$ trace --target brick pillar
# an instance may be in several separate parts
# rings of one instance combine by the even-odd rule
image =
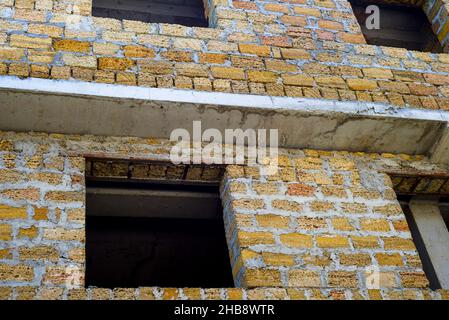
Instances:
[[[429,286],[411,237],[405,217],[397,200],[389,179],[385,174],[370,170],[348,155],[335,156],[329,152],[315,152],[310,156],[281,157],[279,173],[271,176],[260,175],[258,167],[228,166],[222,186],[225,225],[235,283],[239,287],[297,287],[365,290],[373,286],[381,288],[417,288]]]

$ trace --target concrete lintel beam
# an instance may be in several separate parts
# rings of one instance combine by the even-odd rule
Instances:
[[[440,211],[438,201],[423,200],[419,198],[415,198],[410,201],[409,206],[415,222],[436,275],[440,284],[443,289],[449,289],[449,233]]]
[[[321,99],[282,97],[155,88],[104,84],[67,80],[55,80],[31,78],[23,79],[3,75],[0,79],[0,103],[1,107],[0,130],[24,132],[29,131],[74,134],[86,134],[110,136],[127,136],[169,138],[173,129],[182,128],[192,131],[192,123],[196,120],[202,120],[202,129],[215,128],[224,133],[224,129],[279,129],[279,147],[376,152],[385,152],[415,154],[426,154],[440,137],[442,129],[449,120],[449,112],[442,111],[395,107],[387,104],[359,102],[344,102]]]

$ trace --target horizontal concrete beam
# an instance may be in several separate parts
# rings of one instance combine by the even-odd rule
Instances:
[[[439,283],[443,289],[449,289],[449,249],[448,245],[449,241],[449,233],[440,211],[438,201],[422,200],[418,198],[413,198],[410,202],[409,206],[428,255]]]
[[[319,99],[283,97],[207,92],[189,90],[150,88],[71,81],[39,79],[34,78],[20,79],[13,77],[0,77],[0,101],[1,105],[0,130],[52,132],[56,133],[169,138],[171,131],[178,128],[192,129],[192,121],[202,120],[202,129],[215,128],[219,130],[241,128],[279,129],[279,143],[281,147],[418,154],[428,153],[436,141],[440,139],[446,125],[449,121],[449,112],[395,107],[386,104],[358,102],[343,102]]]

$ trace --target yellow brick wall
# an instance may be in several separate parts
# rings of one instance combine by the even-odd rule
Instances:
[[[164,24],[151,24],[133,21],[91,17],[92,0],[0,0],[0,75],[102,82],[153,87],[172,87],[183,89],[331,99],[373,101],[418,108],[449,110],[448,54],[432,54],[366,44],[348,1],[326,0],[282,0],[256,1],[208,0],[207,5],[211,29]],[[446,46],[449,27],[447,0],[429,0],[421,3],[442,43]]]
[[[226,231],[236,288],[118,288],[113,290],[101,288],[84,288],[85,194],[85,155],[122,159],[139,159],[151,161],[168,161],[172,142],[156,139],[80,136],[70,136],[51,134],[0,132],[0,299],[288,299],[448,299],[449,291],[430,291],[401,209],[397,201],[388,172],[407,173],[412,169],[423,174],[448,174],[447,169],[430,163],[427,158],[420,156],[281,149],[278,174],[265,176],[259,167],[228,165],[221,183],[221,193]],[[370,265],[378,266],[381,276],[381,287],[378,291],[365,286],[366,267]],[[96,166],[97,174],[104,174],[105,167]],[[117,168],[106,174],[121,175]]]

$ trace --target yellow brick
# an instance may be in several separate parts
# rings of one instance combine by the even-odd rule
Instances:
[[[285,84],[297,86],[306,86],[310,87],[313,86],[314,82],[312,77],[304,74],[284,74],[283,76],[282,74],[283,83]]]
[[[45,51],[32,49],[28,49],[28,59],[30,62],[37,63],[42,63],[51,64],[53,61],[56,53],[51,51]]]
[[[110,289],[102,288],[92,288],[91,290],[92,296],[92,300],[109,300],[111,295],[111,291]]]
[[[14,146],[12,142],[7,140],[0,140],[0,151],[12,151],[14,150]],[[1,174],[0,176],[2,176]]]
[[[296,233],[290,233],[288,234],[282,234],[280,235],[280,239],[281,243],[289,247],[304,248],[308,248],[312,247],[312,237],[313,236],[304,234]]]
[[[243,261],[249,260],[253,260],[258,259],[259,255],[258,253],[251,250],[246,249],[242,249],[240,254]]]
[[[65,40],[60,40],[55,42],[54,45],[55,50],[59,51],[80,52],[86,53],[90,51],[90,44],[89,42],[73,40],[69,39],[63,39]]]
[[[290,270],[288,274],[288,285],[294,287],[321,287],[321,282],[320,275],[317,271],[303,270]]]
[[[198,51],[202,51],[203,41],[201,40],[189,38],[175,38],[173,42],[173,46],[174,48],[183,49],[190,49]]]
[[[228,288],[227,291],[228,300],[242,300],[243,298],[243,293],[242,289],[238,288]]]
[[[74,229],[54,228],[50,229],[49,227],[49,229],[45,229],[44,232],[43,238],[49,240],[71,241],[77,241],[84,242],[85,238],[85,236],[84,229]]]
[[[123,48],[124,53],[126,57],[137,58],[154,58],[155,55],[154,50],[142,46],[138,46],[128,45]]]
[[[259,225],[259,226],[263,227],[274,228],[288,228],[290,221],[288,217],[278,216],[280,215],[267,214],[263,214],[265,215],[256,215],[256,219]]]
[[[138,43],[146,45],[152,45],[165,48],[170,47],[171,43],[171,37],[159,35],[139,35],[138,38]]]
[[[302,205],[297,202],[293,201],[285,200],[273,200],[272,202],[272,206],[273,208],[282,210],[286,211],[301,212],[303,207],[302,206]]]
[[[301,217],[297,219],[298,228],[306,230],[312,230],[323,229],[327,228],[327,224],[325,219],[321,218],[320,218]]]
[[[248,77],[249,81],[265,83],[272,83],[276,82],[277,78],[277,76],[274,72],[268,71],[255,71],[252,70],[248,71]]]
[[[342,271],[332,271],[328,273],[328,283],[329,287],[354,288],[357,287],[358,283],[357,274],[356,272]]]
[[[10,259],[12,256],[11,251],[8,249],[0,249],[0,260],[3,259]],[[2,240],[1,231],[2,226],[0,224],[0,240]]]
[[[305,7],[301,7],[295,6],[293,9],[296,14],[302,14],[308,16],[313,16],[320,17],[321,15],[321,11],[318,9]]]
[[[21,260],[41,260],[56,261],[58,260],[60,256],[57,250],[51,246],[47,246],[41,245],[42,246],[28,247],[21,247],[19,250],[19,256]]]
[[[409,288],[424,288],[429,286],[429,284],[428,280],[426,276],[423,272],[401,272],[400,274],[401,278],[401,282],[404,287]]]
[[[148,33],[150,24],[143,22],[139,21],[123,20],[123,27],[125,31],[129,31],[139,33]]]
[[[201,290],[198,288],[183,288],[183,292],[185,296],[187,296],[188,299],[193,300],[200,300],[201,298]]]
[[[306,59],[310,59],[311,56],[310,55],[306,50],[302,49],[296,49],[282,48],[281,51],[282,57],[285,59],[301,59],[305,60]]]
[[[323,163],[322,159],[318,158],[310,157],[305,157],[307,158],[303,158],[295,159],[295,164],[297,168],[304,169],[321,169],[323,164]]]
[[[330,197],[346,198],[347,197],[346,188],[338,186],[322,186],[321,189],[323,195]]]
[[[294,257],[293,255],[278,253],[263,252],[262,255],[265,264],[273,266],[291,266],[295,264]]]
[[[51,37],[61,37],[63,31],[63,27],[54,26],[42,24],[30,24],[28,28],[28,33],[36,34],[47,35]]]
[[[47,201],[64,202],[62,203],[75,202],[83,202],[84,200],[84,195],[82,192],[74,191],[50,191],[46,193],[45,198]]]
[[[316,237],[317,243],[317,245],[322,248],[340,248],[347,247],[349,246],[349,242],[347,237],[343,236],[318,236]]]
[[[83,289],[70,289],[68,293],[67,294],[68,300],[86,300],[87,298],[87,293],[86,289],[82,288]]]
[[[46,38],[25,36],[27,35],[12,34],[10,40],[10,45],[13,47],[27,48],[38,49],[49,49],[52,43],[52,39],[48,37]]]
[[[378,253],[375,255],[377,262],[378,260],[379,265],[384,266],[401,266],[403,265],[403,261],[402,256],[398,253],[394,253],[390,254],[386,253]]]
[[[351,236],[352,242],[354,246],[356,249],[365,248],[378,248],[379,246],[378,238],[374,236]]]
[[[93,43],[93,51],[95,54],[106,55],[115,55],[118,51],[120,48],[120,46],[115,44],[109,43]]]
[[[354,161],[345,159],[337,158],[332,158],[330,159],[329,160],[329,164],[332,169],[337,170],[351,170],[355,168],[355,164]]]
[[[16,288],[17,295],[16,299],[19,300],[34,300],[36,296],[36,288],[34,287],[22,286],[24,287],[20,287]]]
[[[27,217],[27,211],[25,207],[13,207],[5,205],[0,205],[0,219],[26,219]]]
[[[74,67],[90,68],[95,69],[97,68],[97,59],[93,56],[79,56],[72,54],[64,54],[62,59],[66,65]]]
[[[209,72],[208,68],[206,66],[200,65],[193,63],[183,63],[181,64],[175,64],[175,68],[177,72],[177,75],[182,75],[190,77],[207,77]]]
[[[27,9],[16,9],[15,13],[14,14],[14,19],[19,20],[31,21],[36,22],[45,22],[46,18],[46,12],[44,11],[33,10]]]
[[[38,234],[38,228],[34,226],[27,228],[23,228],[19,229],[18,236],[20,238],[28,238],[32,239],[36,237]]]
[[[135,300],[136,296],[135,295],[135,291],[137,291],[133,288],[117,288],[113,289],[113,299],[116,300]]]
[[[258,56],[270,56],[270,48],[271,47],[267,46],[252,44],[239,44],[239,49],[241,53],[252,54],[254,54]]]
[[[395,237],[390,237],[392,238],[382,238],[382,239],[384,243],[384,248],[387,250],[415,250],[415,246],[412,240],[410,239],[399,238]]]
[[[238,239],[240,243],[241,246],[248,246],[260,244],[274,244],[274,239],[272,234],[268,232],[253,232],[239,231],[238,234]]]
[[[383,219],[362,219],[360,222],[361,230],[369,231],[386,232],[390,231],[390,227],[388,221],[387,221]]]
[[[289,11],[288,7],[284,5],[280,4],[272,3],[273,4],[268,4],[264,5],[264,9],[268,11],[278,12],[283,13],[288,13]]]
[[[117,31],[104,31],[102,36],[104,40],[113,42],[126,43],[131,43],[135,35],[133,32]]]
[[[244,70],[242,68],[226,67],[218,67],[215,66],[211,67],[212,76],[216,78],[232,79],[239,80],[244,80],[245,78]]]
[[[264,269],[247,269],[245,273],[245,277],[244,282],[246,287],[257,287],[261,286],[266,287],[274,286],[275,287],[282,286],[280,273],[278,270]]]
[[[38,300],[61,300],[64,290],[63,288],[55,288],[57,287],[49,288],[44,288],[46,287],[39,289]]]
[[[350,231],[354,230],[354,228],[348,219],[344,218],[333,218],[332,221],[333,228],[336,230],[346,231]]]
[[[256,199],[245,198],[241,199],[237,199],[232,201],[232,205],[234,208],[238,208],[251,210],[255,210],[264,208],[264,201],[261,199]]]
[[[57,66],[53,66],[51,70],[51,77],[57,79],[66,79],[70,78],[70,67],[64,66],[61,67]]]
[[[94,17],[92,18],[94,23],[97,27],[97,28],[120,31],[122,27],[121,25],[121,21],[116,19],[100,17]]]
[[[139,300],[155,300],[155,296],[153,292],[153,288],[149,287],[143,287],[139,288]],[[183,292],[188,296],[189,296],[185,291]]]
[[[401,206],[398,204],[390,204],[392,205],[377,206],[373,208],[374,213],[381,213],[387,215],[398,215],[403,214],[403,212]]]
[[[354,90],[358,90],[362,91],[365,90],[373,90],[377,88],[377,82],[372,80],[364,79],[347,79],[348,85],[350,89]]]
[[[274,194],[279,193],[279,188],[278,184],[271,182],[269,183],[253,183],[252,187],[254,191],[258,194]]]
[[[358,254],[340,254],[339,256],[340,264],[345,265],[363,266],[367,266],[372,264],[371,258],[369,254],[360,253]]]
[[[0,240],[7,241],[8,241],[12,239],[12,229],[11,225],[5,224],[0,224]]]
[[[134,66],[134,61],[130,59],[126,58],[118,58],[104,57],[100,57],[98,60],[98,68],[101,70],[125,70],[129,69]]]
[[[393,74],[390,69],[372,68],[363,68],[362,70],[364,75],[367,77],[371,78],[382,79],[393,79]]]
[[[171,63],[159,61],[158,62],[152,61],[145,61],[143,60],[138,62],[139,66],[141,72],[160,75],[165,75],[172,74],[173,70],[173,64]]]
[[[34,272],[33,268],[28,266],[22,265],[12,265],[0,264],[0,281],[32,281],[34,278]]]
[[[315,81],[320,85],[336,88],[346,88],[346,84],[342,77],[336,76],[317,76],[319,77],[315,77]]]

